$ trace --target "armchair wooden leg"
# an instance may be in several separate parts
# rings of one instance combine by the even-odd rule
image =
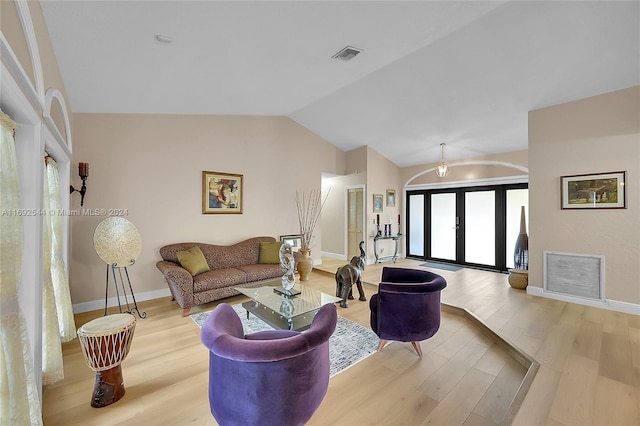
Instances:
[[[421,351],[420,343],[418,342],[411,342],[415,350],[419,356],[420,357],[422,358],[423,356],[422,349]]]
[[[388,343],[388,340],[383,340],[381,339],[378,346],[377,350],[378,352],[382,350],[384,346]]]
[[[189,315],[191,308],[183,308],[182,312],[182,316],[185,317]]]

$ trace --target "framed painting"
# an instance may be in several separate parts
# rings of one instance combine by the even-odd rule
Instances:
[[[617,209],[626,208],[626,172],[620,171],[618,172],[612,172],[567,176],[561,176],[561,209]]]
[[[381,194],[373,194],[373,212],[376,213],[381,213],[383,210],[383,195]]]
[[[395,207],[395,203],[396,191],[391,189],[387,189],[386,192],[386,206],[389,207]]]
[[[203,171],[202,174],[202,214],[242,214],[243,179],[243,175],[237,174]]]

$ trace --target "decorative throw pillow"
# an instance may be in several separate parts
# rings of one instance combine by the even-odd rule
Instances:
[[[260,242],[259,261],[260,264],[280,264],[279,253],[282,242]]]
[[[201,273],[209,271],[210,269],[203,254],[201,250],[198,246],[195,246],[190,249],[185,251],[180,251],[176,252],[176,254],[180,263],[183,268],[190,272],[193,277]]]

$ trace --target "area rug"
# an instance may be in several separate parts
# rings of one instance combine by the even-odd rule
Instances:
[[[371,330],[345,318],[338,316],[336,329],[329,341],[330,369],[330,377],[332,377],[366,358],[376,352],[379,340],[376,334]],[[231,305],[241,319],[244,328],[245,334],[249,334],[259,331],[274,329],[272,327],[258,318],[251,314],[247,320],[246,310],[239,304]],[[210,312],[204,312],[191,315],[191,317],[196,324],[201,327]]]
[[[451,271],[455,271],[454,272],[458,271],[463,268],[462,267],[455,265],[442,263],[432,262],[427,262],[420,265],[420,266],[424,267],[440,269]]]

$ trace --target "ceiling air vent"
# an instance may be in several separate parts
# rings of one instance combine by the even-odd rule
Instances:
[[[347,46],[331,57],[334,59],[337,59],[345,61],[348,61],[352,59],[361,52],[362,52],[362,49],[359,49],[351,46]]]

